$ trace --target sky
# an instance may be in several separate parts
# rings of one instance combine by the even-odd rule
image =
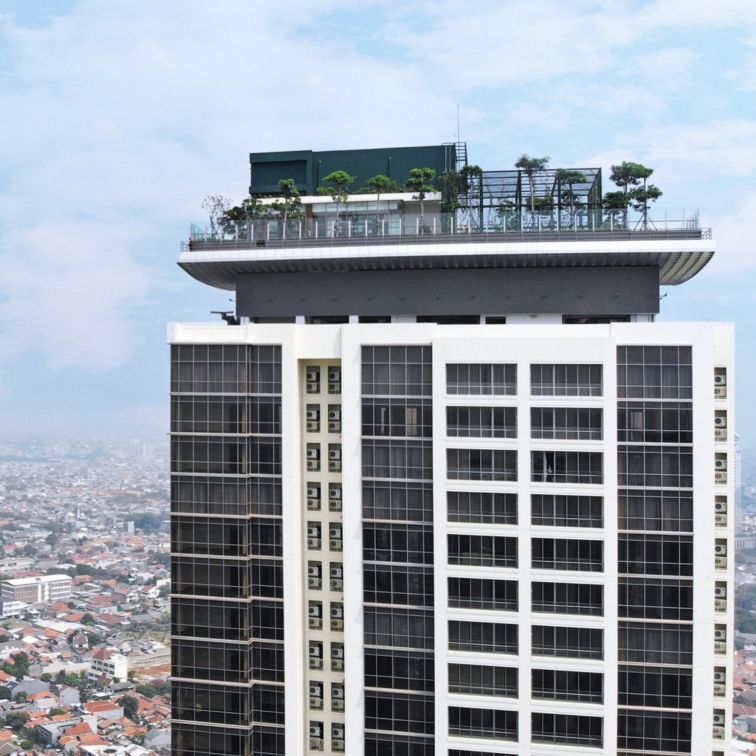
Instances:
[[[655,211],[673,217],[698,208],[703,226],[711,226],[719,249],[713,261],[691,283],[666,289],[660,320],[734,321],[737,328],[738,429],[744,448],[756,448],[756,365],[756,8],[754,0],[439,0],[213,1],[95,0],[0,0],[0,438],[97,428],[166,433],[169,358],[164,336],[167,321],[207,321],[210,310],[229,309],[229,293],[203,286],[180,271],[175,258],[192,221],[204,221],[201,199],[217,192],[238,201],[247,193],[249,152],[288,149],[330,149],[431,144],[456,140],[459,105],[461,138],[467,142],[470,161],[489,169],[508,169],[522,153],[550,157],[553,166],[601,166],[608,175],[609,165],[630,159],[654,168],[653,182],[665,192]]]

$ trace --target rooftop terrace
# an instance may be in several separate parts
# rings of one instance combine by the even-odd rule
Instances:
[[[262,272],[500,267],[657,266],[660,284],[679,284],[691,278],[709,261],[714,251],[710,228],[701,227],[697,210],[664,211],[651,204],[662,194],[646,181],[652,171],[632,162],[621,165],[641,170],[641,178],[623,185],[613,166],[612,178],[623,190],[602,194],[601,168],[548,169],[548,158],[518,160],[544,165],[489,172],[468,164],[465,143],[433,147],[323,152],[252,153],[250,196],[237,207],[218,203],[207,225],[191,225],[188,241],[182,242],[179,263],[193,277],[214,286],[233,290],[235,276]],[[412,183],[413,167],[419,160],[429,175],[420,188]],[[336,188],[325,171],[339,172],[349,180]],[[376,187],[375,179],[383,179],[381,194]]]

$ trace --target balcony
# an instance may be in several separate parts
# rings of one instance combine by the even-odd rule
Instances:
[[[221,227],[191,224],[188,242],[182,242],[181,251],[197,251],[243,249],[254,247],[284,247],[345,246],[388,244],[408,244],[490,242],[641,240],[690,240],[711,238],[711,228],[701,228],[697,213],[675,213],[672,218],[665,214],[644,222],[638,217],[623,218],[615,213],[585,210],[577,213],[556,212],[538,213],[523,211],[515,217],[506,215],[481,221],[477,218],[451,213],[385,215],[377,214],[345,218],[341,220],[327,217],[284,221],[280,219],[228,223]]]

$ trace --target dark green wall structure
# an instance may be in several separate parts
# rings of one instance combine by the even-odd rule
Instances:
[[[293,177],[301,194],[313,195],[325,176],[334,171],[343,170],[356,177],[354,188],[360,188],[371,177],[382,174],[394,179],[400,187],[404,184],[412,168],[430,167],[440,174],[455,168],[456,155],[454,143],[435,146],[384,148],[314,152],[310,150],[250,153],[251,182],[250,193],[253,197],[278,194],[278,180]]]

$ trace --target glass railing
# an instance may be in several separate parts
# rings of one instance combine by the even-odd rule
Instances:
[[[534,235],[555,235],[567,239],[585,234],[645,235],[678,237],[682,235],[706,238],[710,230],[700,228],[698,212],[686,211],[672,214],[664,213],[645,218],[639,213],[618,211],[532,212],[525,210],[518,213],[493,214],[483,218],[466,213],[440,213],[421,215],[353,216],[340,218],[274,219],[222,222],[191,226],[188,246],[225,243],[290,245],[320,243],[382,243],[452,241],[467,237],[491,237],[512,239]]]

